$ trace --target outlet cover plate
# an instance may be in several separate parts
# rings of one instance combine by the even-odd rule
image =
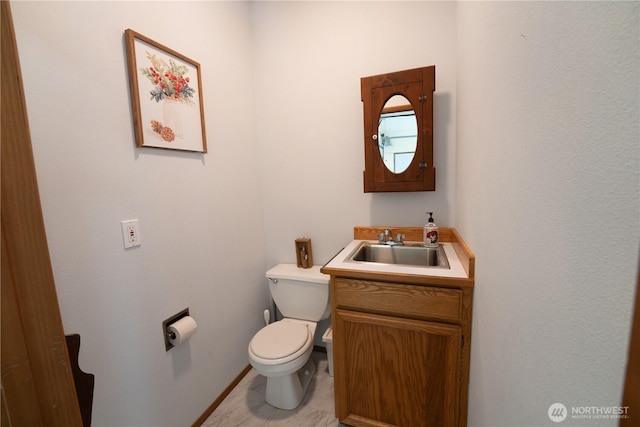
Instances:
[[[128,220],[121,221],[122,233],[123,237],[124,249],[142,245],[141,244],[141,239],[138,219],[134,219]]]

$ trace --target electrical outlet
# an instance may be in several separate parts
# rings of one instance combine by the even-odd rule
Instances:
[[[122,232],[123,236],[124,245],[125,249],[141,245],[141,239],[139,227],[138,219],[129,220],[121,221]]]

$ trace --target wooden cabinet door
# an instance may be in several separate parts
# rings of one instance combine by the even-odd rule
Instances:
[[[419,68],[361,78],[361,96],[363,104],[365,164],[364,177],[364,192],[435,191],[435,167],[433,161],[433,93],[435,89],[435,66]],[[406,170],[398,173],[393,172],[385,166],[380,151],[381,138],[378,134],[380,119],[387,101],[395,95],[401,95],[406,99],[415,113],[417,128],[416,151]]]
[[[458,326],[336,309],[333,321],[336,413],[341,422],[352,425],[384,425],[414,427],[455,427],[458,421],[459,377],[462,329]]]

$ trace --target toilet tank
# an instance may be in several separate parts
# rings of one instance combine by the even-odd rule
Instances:
[[[317,322],[328,317],[330,313],[329,288],[329,276],[320,272],[320,266],[315,266],[306,269],[300,268],[295,264],[279,264],[267,271],[266,276],[268,280],[271,294],[276,305],[284,317]]]

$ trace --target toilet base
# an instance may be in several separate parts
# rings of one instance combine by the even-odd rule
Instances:
[[[316,367],[311,357],[301,369],[293,373],[281,376],[273,377],[267,377],[266,392],[266,402],[275,407],[280,409],[291,410],[297,408],[301,402],[316,370]]]

